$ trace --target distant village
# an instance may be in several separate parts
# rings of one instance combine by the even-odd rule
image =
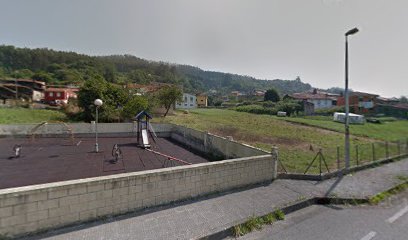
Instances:
[[[48,85],[44,82],[30,79],[0,79],[0,105],[6,105],[18,98],[30,102],[35,102],[56,107],[68,104],[69,99],[76,99],[80,88],[72,85],[63,86],[59,85]],[[353,91],[349,93],[349,99],[350,111],[357,114],[370,115],[382,115],[407,118],[408,114],[408,103],[402,102],[397,98],[388,98],[382,97],[377,94]],[[234,106],[244,101],[263,101],[266,90],[254,90],[250,93],[237,91],[232,91],[228,94],[221,96],[213,89],[205,93],[201,93],[197,94],[184,92],[181,101],[176,102],[173,109],[186,109],[203,108],[211,106],[226,107]],[[304,115],[315,115],[316,111],[345,106],[345,97],[341,94],[337,94],[321,91],[317,89],[313,89],[305,92],[282,95],[282,99],[289,99],[298,101],[303,103]],[[131,83],[123,86],[136,94],[144,95],[155,92],[166,86],[171,85],[164,83],[152,83],[147,85]],[[217,103],[209,102],[209,97],[217,97]]]

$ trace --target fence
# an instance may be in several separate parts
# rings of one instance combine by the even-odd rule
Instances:
[[[345,168],[345,151],[344,146],[337,146],[337,147],[313,150],[312,149],[306,154],[293,161],[293,159],[289,159],[281,156],[278,165],[278,172],[283,173],[306,174],[316,174],[320,175],[337,171]],[[350,144],[350,167],[360,166],[380,160],[390,159],[408,155],[408,138],[395,141],[377,142],[362,144]]]

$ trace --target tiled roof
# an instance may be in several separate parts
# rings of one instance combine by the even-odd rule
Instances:
[[[291,95],[288,96],[298,99],[304,100],[307,99],[324,100],[328,99],[332,100],[336,98],[334,97],[326,95],[328,94],[316,93],[316,94],[305,92],[307,93],[294,93]]]

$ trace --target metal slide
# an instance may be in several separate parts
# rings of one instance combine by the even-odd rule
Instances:
[[[150,148],[150,146],[147,133],[147,129],[142,129],[142,143],[144,148]]]

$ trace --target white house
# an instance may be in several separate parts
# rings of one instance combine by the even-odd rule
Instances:
[[[297,93],[291,94],[293,95],[288,95],[288,97],[293,99],[305,101],[309,102],[314,104],[314,109],[318,109],[331,108],[334,106],[337,99],[337,96],[331,94],[320,92],[318,92],[315,88],[313,92]]]
[[[183,101],[181,102],[176,102],[176,106],[175,104],[176,109],[188,109],[197,108],[197,103],[196,96],[191,94],[185,93],[183,93],[183,98],[182,96]]]

